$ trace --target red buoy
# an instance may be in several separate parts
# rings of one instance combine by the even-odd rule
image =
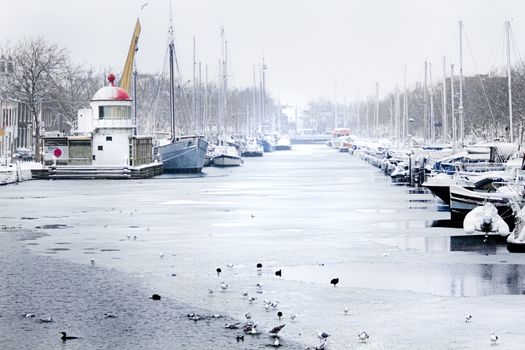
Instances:
[[[112,86],[114,86],[114,82],[116,78],[114,74],[112,73],[110,73],[107,78],[111,85]]]

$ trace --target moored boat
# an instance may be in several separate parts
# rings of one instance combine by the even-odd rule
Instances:
[[[216,146],[212,160],[213,165],[216,166],[221,167],[240,166],[242,162],[242,158],[236,148],[232,146]]]
[[[262,146],[254,139],[249,139],[243,147],[242,150],[241,155],[244,157],[262,157],[264,154],[264,150]]]
[[[173,140],[165,140],[164,144],[161,143],[156,149],[157,152],[163,164],[164,172],[169,172],[174,173],[181,172],[194,173],[201,172],[204,162],[208,145],[208,143],[202,136],[183,136]]]
[[[282,137],[280,138],[279,138],[276,145],[275,146],[275,150],[291,150],[292,147],[290,139],[287,137]]]

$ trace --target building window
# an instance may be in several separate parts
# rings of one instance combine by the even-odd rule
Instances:
[[[101,145],[98,146],[98,151],[103,151],[103,146]]]
[[[112,136],[106,136],[106,141],[112,141]]]
[[[130,119],[131,117],[131,106],[99,106],[99,119]]]

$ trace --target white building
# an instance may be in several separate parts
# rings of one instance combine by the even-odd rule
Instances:
[[[124,89],[114,86],[115,78],[111,73],[108,78],[110,84],[98,90],[93,97],[90,103],[90,108],[79,110],[78,115],[78,134],[92,134],[92,165],[130,165],[130,139],[136,134],[136,125],[134,125],[132,118],[132,101],[129,95]]]
[[[67,136],[47,137],[43,138],[44,152],[44,164],[49,165],[91,165],[97,167],[132,167],[152,163],[152,138],[148,136],[136,136],[136,128],[132,116],[132,101],[128,93],[123,89],[114,85],[115,76],[111,73],[108,77],[110,84],[98,90],[90,101],[90,108],[78,110],[76,136]]]

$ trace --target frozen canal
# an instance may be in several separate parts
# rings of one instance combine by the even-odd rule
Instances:
[[[352,156],[321,146],[297,146],[294,150],[270,153],[261,158],[247,158],[240,168],[229,169],[207,168],[205,176],[167,176],[141,181],[33,181],[0,188],[1,229],[0,262],[0,349],[40,348],[107,349],[262,349],[272,342],[266,333],[273,325],[287,324],[281,333],[283,348],[299,349],[320,344],[315,334],[320,330],[331,334],[327,349],[490,349],[489,333],[495,332],[499,337],[498,349],[523,349],[525,338],[523,328],[525,256],[507,253],[505,246],[450,236],[462,234],[461,230],[446,227],[447,212],[428,192],[393,184],[379,170]],[[236,331],[223,329],[226,322],[244,321],[247,311],[264,334],[246,337],[244,342],[235,341]],[[191,311],[204,315],[221,314],[224,318],[192,322],[185,315]],[[64,330],[82,338],[62,344],[57,333]],[[371,336],[366,344],[359,343],[356,334],[365,329]],[[263,299],[278,302],[277,308],[264,309]],[[242,295],[243,291],[258,299],[251,305]],[[163,296],[159,303],[148,299],[154,292]],[[39,317],[53,317],[54,323],[38,323]],[[103,312],[117,312],[118,318],[106,319]],[[337,276],[341,282],[334,288],[329,281]],[[24,313],[36,313],[36,318],[23,319]],[[472,322],[465,323],[464,313],[472,314]],[[221,281],[229,284],[226,291],[220,290]],[[256,268],[258,262],[264,266],[259,274]],[[278,320],[277,311],[283,312],[283,320]],[[277,270],[282,270],[282,278],[274,275]],[[259,294],[257,283],[263,283]]]

